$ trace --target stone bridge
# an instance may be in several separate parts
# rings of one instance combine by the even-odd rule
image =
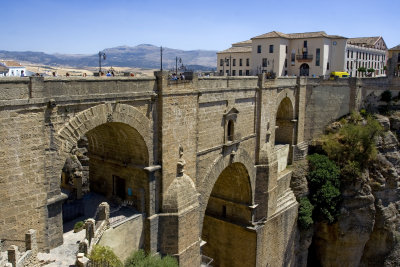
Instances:
[[[182,266],[199,266],[203,255],[214,258],[214,266],[288,266],[293,264],[295,251],[294,244],[297,226],[297,202],[290,188],[291,170],[285,166],[307,155],[307,141],[321,132],[326,123],[360,107],[367,93],[389,89],[398,91],[400,82],[396,80],[378,79],[370,80],[352,79],[341,81],[323,81],[318,79],[282,78],[267,81],[262,77],[226,77],[194,78],[190,81],[170,83],[165,72],[156,72],[153,78],[110,77],[104,78],[5,78],[0,81],[0,238],[11,244],[23,245],[25,232],[29,229],[37,229],[39,248],[46,250],[59,246],[63,241],[62,205],[67,196],[61,192],[63,167],[67,159],[72,157],[80,141],[86,137],[88,150],[90,190],[110,198],[118,198],[132,202],[145,216],[144,229],[138,229],[144,240],[143,249],[176,256]]]

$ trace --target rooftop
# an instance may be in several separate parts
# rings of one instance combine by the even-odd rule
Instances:
[[[235,47],[240,46],[251,46],[252,42],[252,40],[248,40],[244,41],[231,44],[233,45],[231,46],[237,46]]]
[[[367,37],[349,38],[347,41],[347,43],[352,44],[365,44],[370,46],[374,46],[376,43],[381,37],[379,36],[375,37]]]
[[[252,49],[252,47],[250,46],[234,46],[230,48],[219,52],[216,54],[223,53],[251,53]]]
[[[9,60],[1,60],[0,63],[1,64],[7,67],[21,67],[23,66],[19,63],[15,61]]]
[[[400,50],[400,44],[388,50],[392,50],[390,51],[395,50]]]
[[[252,39],[276,38],[296,39],[311,38],[316,38],[320,37],[337,39],[338,38],[342,39],[346,37],[335,35],[329,35],[325,33],[327,32],[321,31],[315,32],[295,33],[286,34],[277,31],[273,31],[268,33],[264,34],[251,38]]]

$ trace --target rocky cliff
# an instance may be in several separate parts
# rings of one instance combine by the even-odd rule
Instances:
[[[399,143],[396,133],[400,132],[400,113],[396,113],[388,117],[379,115],[375,116],[384,129],[383,134],[376,139],[377,156],[363,171],[355,176],[341,176],[341,200],[339,216],[333,224],[322,221],[316,221],[310,230],[299,229],[297,238],[296,261],[296,266],[400,266],[400,218],[399,212],[400,204],[399,184],[400,176],[400,150]],[[291,186],[297,198],[308,195],[307,178],[307,161],[295,164]],[[330,126],[334,128],[340,127],[340,122]]]

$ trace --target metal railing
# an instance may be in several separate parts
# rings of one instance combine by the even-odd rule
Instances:
[[[210,265],[213,261],[213,259],[207,256],[203,255],[201,255],[201,267],[211,267],[211,265]]]
[[[296,60],[311,60],[313,59],[313,55],[305,54],[301,54],[303,55],[296,55]]]

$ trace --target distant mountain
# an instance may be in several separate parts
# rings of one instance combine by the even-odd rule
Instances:
[[[102,62],[102,66],[130,67],[147,68],[160,68],[160,47],[149,44],[142,44],[133,47],[127,46],[120,46],[112,48],[108,48],[101,51],[106,53],[106,60]],[[22,52],[0,50],[0,59],[8,59],[52,66],[67,66],[83,68],[86,67],[94,67],[98,66],[98,54],[89,55],[71,54],[48,54],[41,52],[26,51]],[[216,51],[202,50],[195,50],[187,51],[169,48],[163,48],[163,69],[175,69],[176,57],[181,58],[184,65],[196,70],[208,70],[215,69],[216,63]],[[178,61],[178,66],[181,64]]]

